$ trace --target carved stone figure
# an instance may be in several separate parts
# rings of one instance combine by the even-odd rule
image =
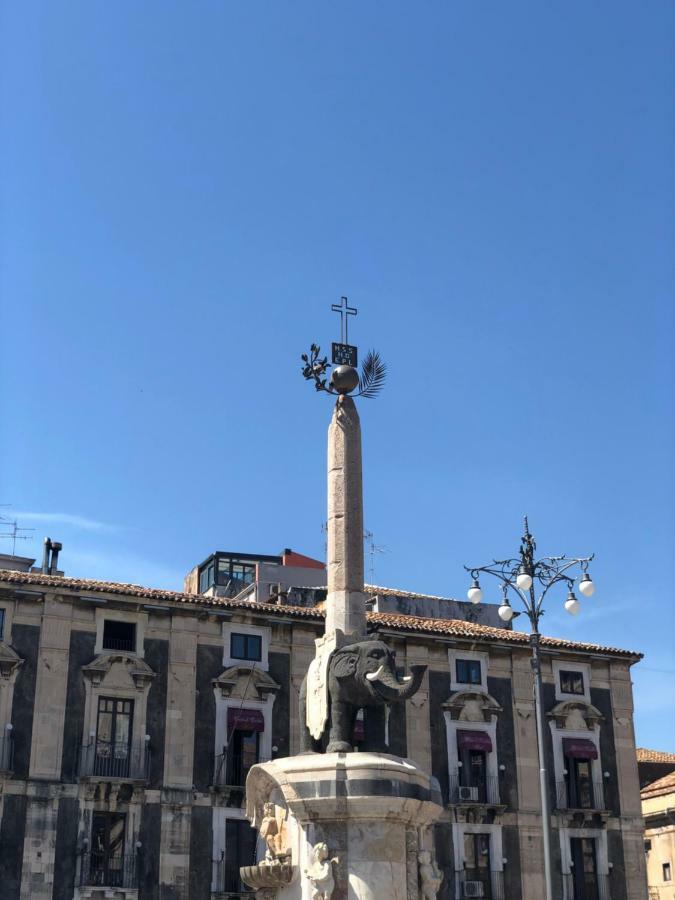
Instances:
[[[321,751],[321,740],[328,730],[328,743],[325,752],[348,752],[352,750],[353,729],[358,710],[368,708],[366,743],[365,749],[377,752],[386,752],[385,733],[385,704],[408,700],[419,688],[427,666],[411,666],[411,674],[399,681],[396,671],[394,655],[383,641],[375,640],[364,640],[339,648],[333,652],[327,663],[327,678],[321,679],[327,711],[327,724],[322,735],[313,734],[308,727],[308,704],[313,703],[313,694],[308,691],[307,678],[303,682],[300,693],[301,752]]]
[[[304,869],[304,874],[310,882],[312,887],[312,900],[330,900],[335,886],[332,866],[339,861],[337,857],[330,859],[327,845],[324,841],[315,845],[312,851],[313,857],[313,863]]]
[[[286,851],[283,846],[283,835],[276,818],[276,809],[273,803],[269,802],[264,804],[264,815],[259,829],[260,835],[266,842],[266,849],[265,860],[271,862],[285,855]]]
[[[436,900],[437,894],[444,877],[432,856],[431,852],[427,850],[419,851],[418,858],[420,889],[419,900]]]

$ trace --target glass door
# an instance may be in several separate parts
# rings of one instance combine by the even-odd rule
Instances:
[[[110,813],[100,814],[94,813],[92,821],[92,845],[89,873],[90,873],[90,883],[108,887],[123,887],[124,858],[125,815],[120,813]]]
[[[599,900],[596,848],[596,841],[592,838],[570,838],[571,856],[573,864],[573,900]]]
[[[95,765],[95,774],[123,778],[129,777],[129,766],[131,746],[133,712],[134,702],[129,700],[99,697],[98,708]]]

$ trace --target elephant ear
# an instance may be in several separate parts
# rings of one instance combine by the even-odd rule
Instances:
[[[356,673],[357,665],[357,654],[350,652],[338,652],[335,656],[332,662],[332,670],[335,677],[339,679],[346,678],[352,676]]]

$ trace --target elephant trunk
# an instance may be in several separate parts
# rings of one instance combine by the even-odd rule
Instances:
[[[408,699],[416,693],[420,686],[427,666],[411,666],[412,675],[399,681],[394,672],[386,666],[381,666],[378,670],[367,677],[377,692],[387,701],[403,701]]]

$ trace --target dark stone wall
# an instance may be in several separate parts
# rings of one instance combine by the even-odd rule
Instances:
[[[604,718],[600,723],[600,757],[602,772],[609,772],[609,778],[602,777],[604,792],[605,806],[617,816],[621,815],[617,765],[613,723],[613,715],[611,703],[611,695],[609,689],[591,688],[590,693],[591,703],[598,708]]]
[[[403,757],[407,757],[407,732],[405,702],[391,703],[390,708],[388,726],[389,749],[391,753]],[[399,678],[405,674],[405,670],[402,668],[396,670]]]
[[[502,845],[503,855],[507,862],[504,866],[504,885],[506,898],[517,898],[522,895],[520,846],[518,829],[514,826],[502,826]]]
[[[72,782],[76,780],[79,754],[83,739],[85,690],[82,667],[94,659],[95,633],[72,630],[70,638],[66,702],[64,726],[63,751],[61,776],[63,781]]]
[[[547,714],[555,706],[557,702],[555,698],[555,685],[544,683],[542,693],[544,728],[545,759],[548,775],[550,808],[553,813],[557,807],[557,795],[556,776],[554,764],[553,747],[553,741],[551,731],[548,722]],[[534,749],[536,753],[536,745]]]
[[[290,755],[290,654],[271,652],[269,656],[269,675],[282,687],[275,697],[272,714],[272,746],[277,746],[277,751],[272,753],[272,757],[283,758]]]
[[[151,804],[145,803],[142,808],[141,822],[139,832],[139,840],[142,845],[139,855],[139,900],[158,900],[159,896],[161,818],[161,808],[159,804]]]
[[[167,687],[169,645],[167,640],[146,639],[144,643],[145,660],[157,676],[152,682],[149,690],[147,706],[146,732],[150,737],[149,787],[155,789],[160,788],[163,782],[166,719]],[[138,736],[141,741],[144,736]]]
[[[79,815],[79,804],[77,798],[64,797],[59,800],[56,829],[56,837],[54,867],[54,881],[53,900],[70,900],[73,896],[76,871],[76,860],[77,838]]]
[[[14,748],[14,777],[18,779],[27,779],[29,771],[36,684],[36,675],[40,630],[38,626],[14,624],[12,630],[12,647],[24,660],[23,665],[19,668],[13,696],[12,713]]]
[[[500,705],[503,711],[498,713],[496,735],[498,763],[505,766],[505,771],[499,773],[500,799],[511,809],[516,809],[518,804],[516,747],[515,746],[515,732],[513,716],[512,687],[510,679],[489,677],[487,681],[488,691]]]
[[[454,850],[452,828],[451,823],[439,823],[434,826],[434,835],[436,862],[444,877],[437,895],[437,900],[455,900],[454,869]]]
[[[625,861],[622,836],[621,832],[612,830],[608,830],[607,834],[608,846],[608,861],[613,864],[610,877],[611,887],[611,896],[612,900],[627,900],[627,894]]]
[[[442,705],[450,695],[450,673],[446,671],[429,670],[429,700],[430,738],[432,769],[432,774],[438,779],[444,803],[448,803],[449,791],[449,781],[446,728]]]
[[[213,840],[212,811],[211,807],[195,806],[192,810],[190,841],[190,900],[210,900],[211,894],[212,862]]]
[[[4,900],[20,900],[21,875],[26,817],[27,797],[9,794],[4,799],[2,821],[0,825],[0,875],[1,895]],[[19,627],[23,628],[30,627],[34,630],[39,631],[32,626],[14,626],[13,632]],[[14,648],[19,652],[15,643]]]
[[[196,705],[194,747],[194,767],[193,778],[195,787],[202,791],[207,790],[213,779],[215,756],[215,702],[212,681],[223,672],[222,655],[222,647],[207,645],[198,645],[196,663]]]

